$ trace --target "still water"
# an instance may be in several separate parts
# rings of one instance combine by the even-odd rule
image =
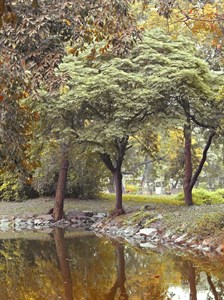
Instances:
[[[200,257],[193,255],[185,255],[182,250],[158,249],[154,251],[131,246],[107,239],[98,237],[93,233],[86,231],[79,231],[65,234],[62,229],[56,228],[52,234],[32,233],[7,238],[3,236],[0,242],[0,300],[56,300],[60,299],[71,300],[143,300],[178,299],[183,300],[187,299],[196,300],[224,299],[224,262],[222,257]]]

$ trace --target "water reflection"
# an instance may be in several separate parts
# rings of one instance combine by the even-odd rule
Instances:
[[[197,300],[197,296],[196,281],[196,271],[195,266],[193,266],[192,262],[189,261],[188,263],[189,277],[188,282],[189,280],[190,294],[190,300]]]
[[[67,300],[73,300],[73,294],[72,281],[69,263],[66,246],[65,244],[64,233],[64,229],[60,228],[55,227],[53,233],[54,239],[58,258],[63,279],[64,289],[64,299]]]
[[[128,296],[126,292],[125,283],[126,279],[125,274],[125,264],[124,249],[124,245],[118,242],[114,242],[113,244],[115,245],[116,253],[116,268],[117,276],[116,280],[114,284],[110,290],[108,294],[106,294],[105,299],[106,300],[114,300],[115,298],[116,293],[119,288],[120,292],[120,299],[127,300],[128,300]]]
[[[224,299],[224,278],[223,269],[224,263],[221,259],[211,258],[202,258],[193,256],[176,256],[170,250],[155,252],[132,247],[121,243],[98,237],[89,232],[77,232],[65,235],[63,229],[55,228],[52,235],[45,235],[41,237],[35,232],[28,238],[17,238],[0,240],[0,300],[57,300],[61,299],[68,300],[166,300],[170,299],[175,300],[220,300]]]

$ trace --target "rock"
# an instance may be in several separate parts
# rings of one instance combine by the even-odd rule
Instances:
[[[34,217],[34,214],[27,212],[26,212],[22,214],[22,218],[25,219],[29,219]]]
[[[144,228],[139,230],[139,234],[145,236],[149,236],[154,234],[158,231],[157,230],[156,228]]]
[[[65,213],[65,217],[68,221],[69,220],[76,217],[80,212],[79,212],[75,210],[70,210]]]
[[[83,214],[86,216],[91,218],[93,216],[93,212],[91,211],[83,211]]]
[[[44,221],[53,221],[53,219],[52,215],[47,214],[45,215],[41,215],[37,216],[37,219],[40,219]]]
[[[148,242],[146,242],[144,243],[143,241],[141,244],[140,242],[140,247],[145,248],[155,249],[156,247],[157,246],[152,243]]]
[[[39,219],[34,219],[34,225],[41,225],[43,222],[43,220]]]
[[[96,218],[101,219],[107,217],[107,214],[105,213],[97,213],[97,214],[93,216]]]
[[[176,239],[174,241],[174,243],[180,244],[178,243],[183,244],[186,240],[187,234],[184,234],[182,235]]]
[[[109,228],[109,234],[112,235],[116,235],[118,230],[118,227],[116,226],[112,226],[114,227]]]
[[[224,243],[222,243],[214,250],[220,254],[224,255]]]
[[[135,235],[139,230],[139,227],[130,227],[132,226],[128,227],[123,231],[123,233],[125,237],[131,237]]]

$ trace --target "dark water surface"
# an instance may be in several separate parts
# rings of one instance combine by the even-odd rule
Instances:
[[[55,229],[53,234],[30,233],[26,236],[3,237],[0,241],[0,300],[54,300],[58,299],[75,300],[109,300],[116,299],[143,300],[178,299],[183,300],[188,299],[197,300],[224,299],[224,262],[223,258],[205,256],[201,258],[194,255],[185,255],[181,250],[159,249],[158,252],[139,248],[102,238],[97,237],[94,233],[81,231],[66,234],[60,229]]]

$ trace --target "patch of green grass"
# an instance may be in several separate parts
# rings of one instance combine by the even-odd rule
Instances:
[[[124,204],[126,202],[145,203],[165,204],[174,205],[182,205],[185,203],[184,202],[177,199],[176,195],[142,195],[128,194],[124,194],[123,197]],[[115,201],[115,194],[113,194],[101,193],[99,196],[100,199],[105,199],[111,201]]]

